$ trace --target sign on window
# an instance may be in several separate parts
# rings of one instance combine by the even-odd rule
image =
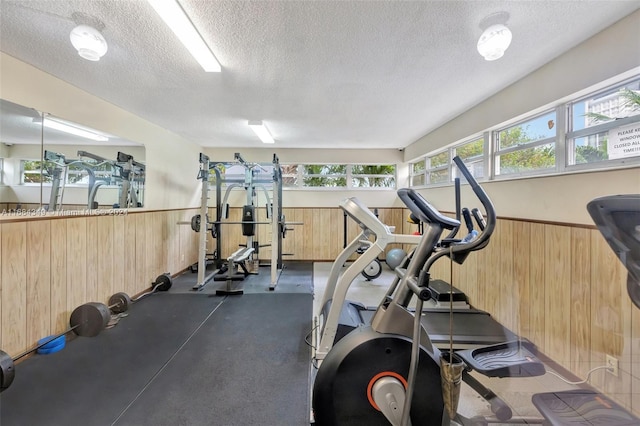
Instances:
[[[607,150],[608,151],[609,159],[615,159],[631,157],[640,155],[640,123],[634,123],[632,124],[609,130],[609,138]]]

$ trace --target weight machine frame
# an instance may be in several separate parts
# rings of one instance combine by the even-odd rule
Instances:
[[[269,290],[274,290],[277,285],[283,266],[282,257],[282,243],[283,233],[286,228],[282,211],[282,170],[276,153],[271,163],[247,163],[238,152],[234,154],[234,162],[221,162],[211,161],[207,155],[200,153],[199,158],[200,167],[197,179],[202,181],[201,186],[201,195],[200,218],[206,225],[201,227],[199,234],[198,251],[198,270],[197,283],[193,286],[193,290],[199,291],[214,277],[223,266],[224,260],[221,256],[222,249],[221,234],[221,228],[223,224],[240,224],[244,222],[223,222],[223,215],[226,209],[229,192],[235,187],[243,187],[247,192],[247,204],[253,205],[254,192],[257,186],[262,187],[268,196],[268,190],[262,185],[271,184],[272,196],[266,208],[270,222],[253,222],[257,224],[271,224],[272,228],[271,255],[271,273]],[[207,233],[209,229],[216,240],[215,263],[216,270],[205,276],[207,261]],[[212,222],[208,221],[209,194],[211,190],[210,177],[212,169],[216,176],[216,220]],[[235,179],[223,177],[218,165],[229,166],[241,165],[245,167],[245,179]],[[270,179],[255,179],[254,168],[263,166],[273,166],[273,171]],[[222,194],[222,183],[230,183],[223,201]],[[253,236],[247,236],[247,247],[253,246]]]

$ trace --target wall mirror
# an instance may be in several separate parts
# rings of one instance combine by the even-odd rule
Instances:
[[[3,210],[28,209],[38,209],[50,212],[63,211],[79,211],[89,209],[136,208],[144,206],[145,169],[145,149],[143,145],[7,101],[0,99],[0,167],[1,171],[0,192],[0,204]]]

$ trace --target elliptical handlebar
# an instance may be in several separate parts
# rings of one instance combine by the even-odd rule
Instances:
[[[462,264],[470,252],[482,249],[488,244],[489,239],[495,228],[496,220],[496,214],[494,206],[487,194],[478,183],[459,157],[455,156],[453,161],[469,184],[476,196],[480,201],[486,213],[486,222],[482,217],[478,210],[475,208],[473,214],[481,230],[477,237],[466,239],[456,242],[452,242],[439,249],[434,248],[432,254],[426,261],[422,270],[428,272],[435,261],[443,256],[449,256],[458,263]]]
[[[476,180],[467,168],[462,160],[457,155],[453,161],[467,181],[475,194],[480,201],[485,210],[486,216],[486,220],[484,224],[484,228],[477,239],[467,243],[453,246],[452,250],[454,253],[459,252],[470,252],[484,247],[488,241],[495,228],[497,218],[495,209],[492,202],[489,197]]]

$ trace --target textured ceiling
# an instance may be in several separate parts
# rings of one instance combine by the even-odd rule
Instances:
[[[203,146],[263,147],[247,125],[247,120],[264,120],[276,139],[276,147],[319,148],[402,148],[639,8],[640,1],[231,1],[179,0],[222,65],[222,73],[205,73],[144,0],[62,0],[28,1],[0,0],[1,49],[2,51]],[[486,63],[475,50],[482,20],[497,12],[506,12],[513,35],[512,45],[501,60]],[[69,41],[69,33],[76,23],[104,24],[102,32],[110,47],[106,56],[96,63],[79,58]]]

